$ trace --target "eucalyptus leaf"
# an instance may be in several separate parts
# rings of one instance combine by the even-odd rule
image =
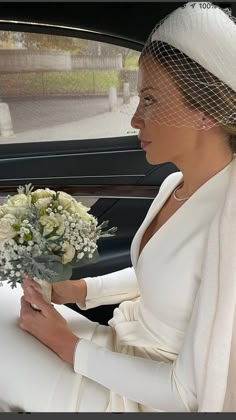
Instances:
[[[50,278],[47,278],[48,281],[54,283],[52,282],[56,282],[70,279],[72,275],[72,268],[71,264],[62,264],[61,261],[60,257],[56,255],[44,255],[35,258],[36,261],[45,265],[50,270],[54,273]]]
[[[97,250],[93,253],[93,257],[91,258],[84,257],[80,260],[75,262],[74,264],[73,262],[73,266],[74,268],[83,266],[93,264],[97,262],[100,256],[99,255],[98,251]]]
[[[69,264],[61,264],[60,262],[60,266],[59,268],[59,264],[54,263],[54,264],[51,265],[51,267],[57,274],[53,276],[54,277],[48,280],[52,283],[66,280],[68,280],[71,278],[72,274],[72,266]],[[55,264],[55,267],[54,265]]]

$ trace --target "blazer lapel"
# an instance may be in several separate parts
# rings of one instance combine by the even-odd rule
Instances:
[[[171,180],[164,186],[160,188],[160,190],[151,205],[143,222],[137,232],[132,242],[131,247],[131,259],[134,269],[137,265],[139,257],[139,252],[141,240],[145,231],[150,224],[153,219],[161,208],[171,193],[178,184],[183,177],[182,173],[178,172],[171,175]]]

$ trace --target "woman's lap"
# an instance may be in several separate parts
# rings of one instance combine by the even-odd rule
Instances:
[[[4,285],[0,290],[0,388],[1,400],[9,406],[14,411],[50,412],[99,411],[104,411],[109,397],[109,391],[97,384],[75,373],[72,366],[61,360],[58,356],[32,336],[19,328],[20,298],[22,294],[22,290],[20,286],[12,290],[9,285]],[[91,321],[74,311],[63,305],[54,305],[67,321],[69,326],[78,337],[94,341],[98,344],[111,346],[111,328]],[[101,394],[94,407],[87,405],[86,400],[91,403],[91,398],[94,393]],[[84,394],[84,400],[80,394]]]

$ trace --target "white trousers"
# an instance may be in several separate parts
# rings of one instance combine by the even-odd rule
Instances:
[[[52,412],[105,412],[109,402],[110,394],[108,389],[74,372],[73,367],[63,361],[52,351],[28,333],[19,328],[20,300],[23,293],[22,288],[13,289],[5,283],[0,289],[0,411]],[[100,345],[107,346],[111,339],[111,327],[101,325],[86,318],[80,314],[63,305],[55,305],[55,307],[67,321],[70,328],[78,337],[93,341]]]

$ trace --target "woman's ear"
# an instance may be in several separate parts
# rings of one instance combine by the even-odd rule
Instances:
[[[213,118],[211,117],[209,117],[205,115],[203,115],[201,121],[201,126],[200,128],[204,130],[206,130],[210,129],[215,126],[215,122]]]

